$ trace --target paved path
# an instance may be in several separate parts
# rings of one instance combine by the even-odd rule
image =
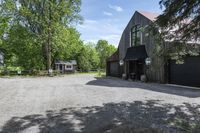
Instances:
[[[50,132],[54,133],[65,132],[69,133],[74,132],[122,132],[123,128],[134,128],[132,125],[143,129],[151,127],[159,128],[165,126],[176,118],[183,119],[187,121],[199,121],[200,101],[200,90],[195,90],[177,87],[171,87],[166,85],[137,83],[113,78],[96,78],[91,75],[70,75],[72,76],[58,77],[24,78],[0,78],[0,132],[6,133],[19,132],[31,132],[35,133],[40,132]]]

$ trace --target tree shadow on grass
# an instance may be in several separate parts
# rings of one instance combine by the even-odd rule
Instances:
[[[52,133],[76,133],[80,132],[89,133],[150,133],[157,133],[164,132],[168,133],[179,132],[188,132],[190,131],[198,133],[200,132],[198,126],[188,126],[191,124],[199,124],[200,120],[200,116],[199,112],[200,106],[198,105],[194,105],[186,104],[178,106],[174,106],[170,104],[161,104],[160,101],[149,101],[145,102],[138,101],[131,103],[126,102],[118,103],[108,103],[103,106],[99,106],[78,108],[65,108],[58,111],[51,110],[46,112],[46,115],[30,115],[22,117],[13,117],[4,125],[2,129],[2,133],[16,133],[24,131],[27,132]]]
[[[192,98],[200,97],[200,88],[199,90],[197,89],[187,88],[175,86],[169,86],[162,84],[150,83],[132,82],[127,81],[116,78],[108,77],[96,77],[95,80],[89,82],[85,85],[99,86],[112,87],[129,88],[133,88],[131,89],[137,88],[152,91],[158,92],[175,95],[187,97]]]

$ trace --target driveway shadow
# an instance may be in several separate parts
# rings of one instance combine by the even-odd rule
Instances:
[[[196,105],[185,104],[181,106],[174,106],[170,104],[162,104],[158,101],[147,101],[145,102],[137,101],[130,103],[126,102],[118,103],[109,103],[104,105],[100,107],[99,106],[78,108],[64,108],[58,111],[54,110],[46,111],[46,115],[36,114],[30,115],[22,117],[14,117],[7,121],[7,122],[3,127],[1,133],[19,133],[24,131],[27,132],[32,132],[36,128],[38,133],[77,133],[81,132],[86,133],[147,133],[167,133],[174,132],[179,133],[179,132],[183,133],[191,131],[194,133],[200,133],[200,127],[194,125],[196,124],[200,124],[200,116],[199,112],[200,106]]]
[[[95,80],[89,82],[85,85],[99,86],[112,87],[129,88],[134,89],[134,88],[138,88],[146,90],[158,92],[175,95],[187,97],[191,98],[195,98],[200,97],[200,87],[199,90],[197,89],[188,88],[175,86],[169,86],[164,84],[150,83],[132,82],[124,80],[118,78],[106,77],[95,77]]]

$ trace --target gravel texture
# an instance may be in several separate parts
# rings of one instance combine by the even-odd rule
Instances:
[[[181,122],[196,123],[200,122],[200,89],[195,89],[169,86],[151,83],[145,84],[145,83],[125,81],[117,78],[97,78],[92,75],[68,75],[70,76],[56,77],[49,77],[27,78],[20,77],[10,78],[0,78],[0,132],[5,133],[15,132],[36,133],[50,132],[51,133],[74,133],[78,132],[105,133],[114,132],[112,133],[135,132],[160,132],[177,132],[175,131],[185,132],[192,129],[177,129],[175,130],[174,125],[183,123]],[[194,128],[193,132],[199,132],[199,130]]]

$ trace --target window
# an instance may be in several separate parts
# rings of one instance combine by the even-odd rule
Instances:
[[[141,43],[142,40],[141,39],[142,37],[140,25],[138,24],[139,25],[135,25],[135,26],[131,28],[131,40],[130,38],[131,42],[131,46],[137,46],[141,44],[142,42]]]
[[[68,64],[67,68],[71,68],[70,64],[69,66]]]
[[[73,67],[70,65],[66,65],[66,69],[71,69]]]

